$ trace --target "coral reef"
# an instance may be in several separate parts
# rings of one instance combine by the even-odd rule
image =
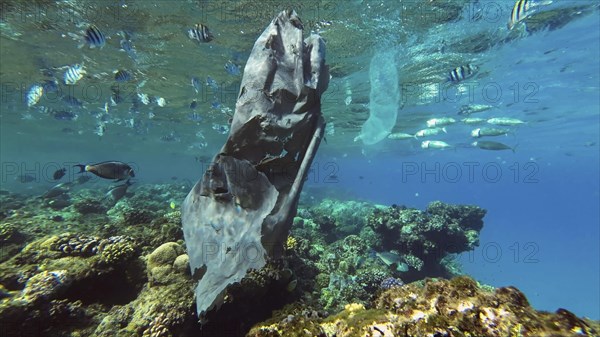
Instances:
[[[351,234],[358,234],[360,230],[365,224],[366,217],[370,211],[371,205],[364,202],[352,201],[347,201],[343,202],[331,199],[324,199],[318,204],[308,209],[303,213],[304,217],[311,218],[319,227],[322,232],[327,233],[326,242],[332,242],[341,239]]]
[[[106,212],[107,208],[99,201],[94,199],[90,199],[86,198],[87,199],[79,200],[72,205],[79,213],[83,215],[90,214],[95,214],[97,213],[102,214]]]
[[[179,265],[184,256],[182,247],[175,242],[168,242],[156,248],[153,252],[146,256],[146,270],[148,274],[148,282],[135,299],[123,306],[114,308],[107,314],[94,332],[94,336],[133,336],[132,332],[137,330],[136,336],[152,337],[175,336],[182,332],[184,322],[192,323],[193,313],[191,309],[193,301],[192,282],[188,267],[174,266],[179,257]]]
[[[512,336],[544,335],[542,328],[554,327],[554,335],[593,335],[597,329],[596,322],[582,321],[564,309],[555,314],[539,313],[530,308],[523,295],[513,288],[494,289],[480,286],[465,278],[406,283],[428,277],[460,273],[460,267],[452,259],[453,253],[476,246],[485,211],[473,206],[456,206],[435,202],[423,211],[398,206],[392,207],[329,200],[298,212],[281,258],[268,260],[265,268],[251,271],[242,281],[227,288],[222,307],[207,314],[208,321],[200,328],[194,309],[194,286],[181,230],[181,213],[170,205],[172,200],[181,200],[187,190],[180,185],[135,185],[135,192],[113,204],[92,201],[100,197],[95,189],[72,188],[67,194],[72,203],[57,211],[47,205],[52,200],[9,193],[0,196],[16,208],[10,209],[1,204],[0,241],[3,254],[0,258],[0,325],[4,336],[107,336],[128,337],[197,336],[200,330],[204,336],[243,336],[255,325],[249,336],[304,336],[307,330],[315,336],[400,336],[407,328],[410,335],[453,336],[475,336],[488,326],[487,337],[508,327]],[[104,213],[82,212],[85,207],[76,205],[107,207]],[[436,252],[442,237],[451,238],[453,245]],[[405,271],[397,266],[404,263],[411,266]],[[441,255],[439,259],[430,260],[433,252]],[[390,256],[400,260],[388,265]]]
[[[321,307],[330,312],[338,312],[348,303],[355,302],[368,306],[379,290],[388,286],[383,280],[395,279],[399,282],[419,280],[425,277],[452,276],[461,272],[452,261],[452,254],[472,249],[478,242],[479,231],[482,227],[485,210],[472,206],[449,205],[435,201],[424,211],[394,205],[390,207],[370,205],[364,203],[336,201],[326,198],[322,203],[299,211],[292,230],[293,248],[287,253],[293,269],[302,269],[303,273],[311,276],[314,282],[299,281],[300,288],[311,293]],[[327,209],[334,209],[344,221],[331,216]],[[294,256],[303,263],[294,264]],[[354,216],[348,215],[354,211]]]
[[[479,232],[483,225],[483,221],[486,211],[476,206],[450,205],[438,201],[430,203],[424,212],[419,210],[393,205],[389,207],[376,207],[368,217],[367,225],[375,231],[382,240],[376,248],[383,251],[395,250],[401,254],[405,263],[412,268],[410,274],[403,276],[409,281],[435,276],[449,277],[454,273],[440,262],[450,254],[454,254],[474,249],[479,243]]]
[[[538,312],[531,307],[523,294],[516,289],[511,287],[497,289],[492,292],[480,288],[475,281],[467,277],[458,277],[451,280],[431,279],[391,288],[380,295],[375,302],[375,308],[367,309],[361,304],[348,304],[340,313],[326,318],[316,317],[307,317],[298,313],[291,308],[279,312],[271,319],[255,326],[246,336],[251,337],[302,336],[338,337],[369,336],[455,336],[459,337],[476,336],[524,336],[597,336],[598,332],[590,323],[578,318],[566,310],[561,308],[555,313]]]

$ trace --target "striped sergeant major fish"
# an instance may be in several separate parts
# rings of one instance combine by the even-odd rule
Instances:
[[[478,66],[470,64],[466,64],[468,65],[463,65],[456,68],[449,72],[448,78],[448,82],[449,81],[453,83],[458,83],[475,75],[479,68]]]
[[[132,75],[126,70],[118,70],[114,73],[114,77],[115,81],[120,82],[126,82],[132,80]]]
[[[74,65],[68,68],[64,75],[64,80],[65,84],[69,85],[73,85],[81,79],[86,72],[83,68],[83,65],[77,64]]]
[[[192,28],[188,30],[188,37],[199,42],[208,42],[212,41],[214,37],[207,26],[203,24],[199,23]]]
[[[534,12],[535,7],[548,5],[553,2],[550,0],[539,1],[531,0],[517,0],[514,5],[511,14],[508,24],[508,28],[509,30],[513,29],[516,25]]]
[[[106,39],[103,33],[94,25],[90,25],[86,30],[84,36],[84,40],[87,45],[91,48],[103,48],[106,43]],[[84,46],[80,45],[80,48]]]
[[[38,84],[34,84],[30,89],[27,94],[26,98],[26,102],[28,107],[31,107],[37,104],[41,98],[43,96],[44,92],[43,86],[42,86]]]

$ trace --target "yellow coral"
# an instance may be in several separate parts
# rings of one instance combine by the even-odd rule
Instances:
[[[517,323],[510,328],[509,336],[512,337],[521,337],[523,336],[522,331],[522,325],[521,323]]]
[[[282,331],[280,330],[276,324],[272,324],[268,326],[261,326],[259,329],[259,331],[273,334],[273,333],[277,335],[274,336],[280,336],[282,335]]]
[[[321,327],[326,336],[335,336],[338,331],[336,322],[325,322],[320,324]]]
[[[352,312],[356,312],[361,310],[365,310],[365,308],[363,304],[357,303],[350,303],[345,305],[345,310],[352,313]]]
[[[570,331],[576,334],[583,334],[584,332],[582,328],[578,326],[575,326],[571,328]]]
[[[286,242],[286,249],[288,250],[292,250],[296,248],[298,244],[297,239],[291,236],[288,236]]]

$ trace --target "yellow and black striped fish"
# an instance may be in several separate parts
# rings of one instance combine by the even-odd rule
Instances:
[[[511,15],[508,24],[508,30],[513,29],[519,22],[523,20],[528,16],[532,14],[534,8],[538,6],[543,6],[551,4],[553,2],[550,0],[517,0],[511,12]]]
[[[188,30],[188,34],[189,38],[195,40],[199,42],[208,42],[212,41],[214,37],[213,36],[206,25],[199,23],[194,26],[194,28]]]

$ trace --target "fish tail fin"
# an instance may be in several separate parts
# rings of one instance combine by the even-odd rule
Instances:
[[[85,168],[86,165],[78,164],[73,166],[74,167],[79,167],[80,171],[76,173],[82,173],[86,171]]]
[[[447,134],[447,132],[446,127],[442,127],[442,131]]]
[[[510,149],[513,151],[511,152],[516,153],[516,148],[520,145],[518,143]]]

